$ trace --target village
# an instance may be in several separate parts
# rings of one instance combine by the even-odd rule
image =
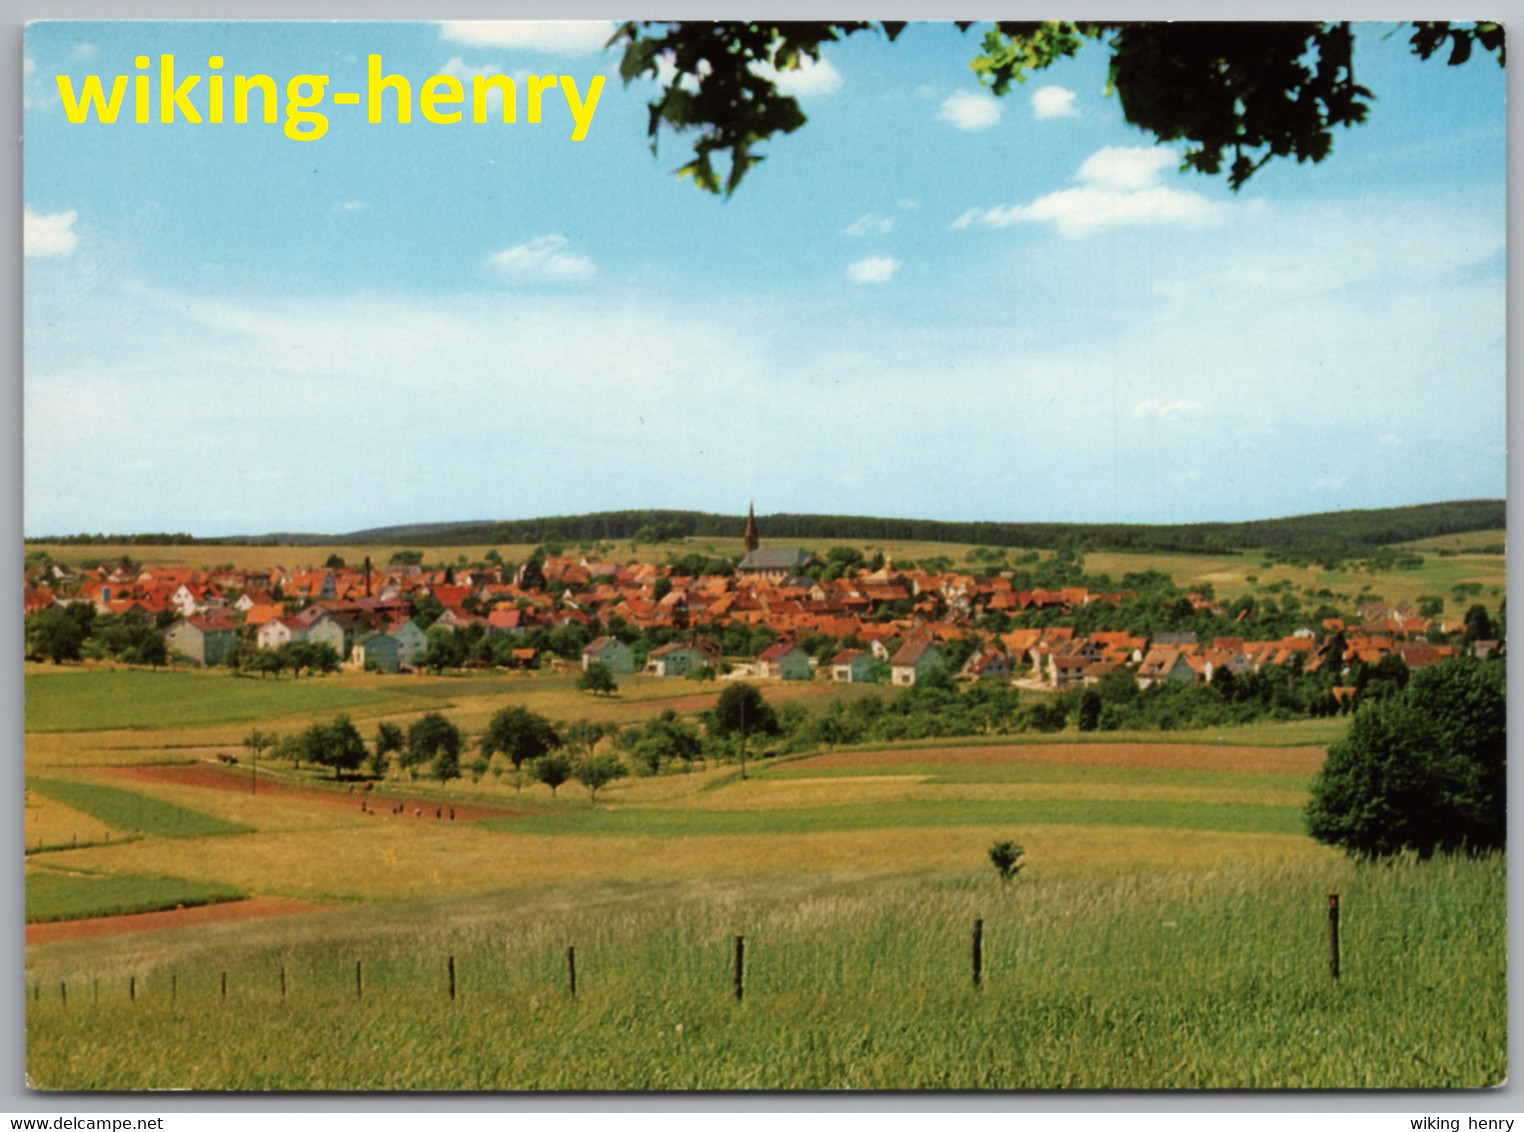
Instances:
[[[1405,604],[1365,603],[1356,619],[1324,616],[1269,639],[1256,639],[1253,623],[1202,639],[1193,629],[1081,631],[1067,622],[1097,606],[1120,612],[1139,596],[1132,590],[1094,591],[1084,586],[1018,589],[1008,575],[896,567],[892,558],[834,571],[804,547],[762,547],[754,514],[748,517],[742,558],[731,572],[684,574],[671,565],[611,562],[596,555],[537,554],[515,569],[493,561],[473,567],[424,569],[416,552],[380,567],[334,562],[319,568],[206,571],[106,563],[82,573],[54,563],[28,572],[26,614],[87,602],[99,615],[138,615],[162,629],[170,658],[197,666],[229,665],[263,673],[287,645],[327,646],[332,664],[387,674],[425,667],[590,668],[662,678],[750,677],[912,686],[930,670],[1028,688],[1064,690],[1096,683],[1119,668],[1131,670],[1137,686],[1209,684],[1220,670],[1237,677],[1275,665],[1309,675],[1332,665],[1334,700],[1354,694],[1336,678],[1351,667],[1396,658],[1409,670],[1429,667],[1465,649],[1483,657],[1499,646],[1458,623],[1421,615]],[[1230,611],[1204,593],[1186,593],[1189,614],[1232,625]]]

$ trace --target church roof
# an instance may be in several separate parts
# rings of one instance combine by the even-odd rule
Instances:
[[[806,549],[794,547],[770,547],[751,550],[739,563],[737,569],[743,572],[750,571],[796,571],[805,565],[811,557]]]

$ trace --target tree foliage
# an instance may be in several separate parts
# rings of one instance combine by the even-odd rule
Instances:
[[[433,763],[436,773],[441,765],[448,767],[453,763],[457,777],[462,739],[459,729],[439,712],[429,712],[413,723],[407,731],[407,744],[401,759],[404,766],[410,769],[426,763]]]
[[[347,715],[341,715],[326,723],[313,723],[300,736],[300,757],[306,761],[334,768],[336,778],[346,771],[355,771],[368,755],[363,739]]]
[[[538,759],[563,745],[563,740],[549,720],[523,707],[503,708],[493,716],[481,740],[480,747],[482,755],[490,759],[494,753],[503,753],[517,768],[527,761]]]
[[[733,682],[726,687],[709,717],[709,729],[712,734],[723,736],[777,735],[781,729],[775,712],[755,686],[744,682]]]
[[[609,752],[584,758],[575,765],[574,774],[578,782],[589,788],[591,800],[595,800],[597,791],[607,784],[627,775],[627,769],[617,756]]]
[[[1481,851],[1502,847],[1506,840],[1506,701],[1504,664],[1460,659],[1415,673],[1405,689],[1359,708],[1346,738],[1330,747],[1326,764],[1314,781],[1306,813],[1313,837],[1368,859],[1414,849],[1421,857],[1454,850]]]
[[[599,694],[612,695],[618,690],[618,685],[613,673],[607,665],[601,662],[593,662],[584,671],[578,682],[579,690],[588,691],[595,695]]]
[[[534,777],[538,781],[550,787],[554,797],[559,786],[572,777],[575,768],[568,756],[558,753],[551,753],[536,759],[532,764]]]
[[[1164,142],[1185,140],[1184,167],[1208,174],[1220,174],[1229,153],[1228,182],[1236,190],[1274,157],[1319,162],[1331,153],[1334,128],[1365,122],[1374,94],[1355,80],[1353,31],[1347,22],[999,22],[987,28],[971,68],[996,96],[1095,41],[1111,53],[1108,92],[1117,95],[1126,120]],[[626,84],[644,75],[656,79],[659,92],[650,102],[647,130],[654,153],[663,130],[692,137],[693,157],[677,170],[703,190],[730,195],[762,157],[759,146],[806,123],[799,101],[779,90],[776,78],[820,57],[826,45],[865,31],[879,31],[892,42],[905,27],[899,22],[837,21],[777,23],[741,22],[637,21],[624,24],[613,40],[623,47],[620,73]],[[1427,60],[1448,43],[1450,65],[1464,63],[1478,46],[1504,63],[1504,29],[1496,24],[1413,23],[1409,41],[1415,55]]]

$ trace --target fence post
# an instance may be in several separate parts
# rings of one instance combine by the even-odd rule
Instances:
[[[130,1001],[135,1002],[135,984],[136,982],[135,975],[129,977],[129,997]]]
[[[452,954],[448,956],[448,972],[449,994],[450,999],[454,1001],[456,997],[456,979],[455,958]]]
[[[576,982],[575,949],[573,945],[569,945],[567,949],[567,969],[568,989],[570,997],[575,998],[576,994]]]
[[[737,1002],[742,1001],[744,985],[744,936],[739,933],[735,935],[734,944],[733,973],[734,997]]]
[[[975,990],[980,989],[982,974],[982,940],[983,924],[982,919],[975,919],[972,931],[972,945],[971,949],[972,969],[972,980]]]
[[[177,997],[177,974],[172,973],[171,980],[171,1002],[174,1003]]]
[[[357,998],[363,997],[362,965],[362,961],[357,959],[355,963],[355,982]]]
[[[284,965],[280,966],[280,977],[279,981],[280,991],[280,996],[283,1000],[286,996],[286,969]]]
[[[1330,975],[1336,982],[1340,976],[1339,909],[1339,897],[1337,893],[1331,893],[1328,898],[1328,960]]]
[[[221,1000],[225,1003],[227,996],[227,982],[226,971],[221,971]]]
[[[97,976],[93,981],[93,999],[96,1004],[99,1000],[99,981]]]
[[[65,981],[61,981],[60,984],[61,1002],[64,1007],[67,1007],[67,989]]]

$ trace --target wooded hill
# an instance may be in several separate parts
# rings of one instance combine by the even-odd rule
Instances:
[[[783,513],[759,516],[758,522],[767,543],[797,542],[816,547],[836,539],[945,542],[1000,547],[1188,553],[1224,553],[1260,549],[1298,557],[1359,556],[1380,548],[1437,536],[1481,530],[1505,531],[1506,505],[1504,500],[1470,500],[1381,509],[1340,511],[1255,521],[1178,524],[1022,522],[970,522]],[[672,510],[628,510],[516,520],[408,524],[369,529],[340,535],[288,533],[203,539],[184,534],[132,535],[85,535],[27,541],[72,543],[330,545],[369,545],[456,546],[641,539],[650,543],[684,537],[740,537],[744,516]]]

